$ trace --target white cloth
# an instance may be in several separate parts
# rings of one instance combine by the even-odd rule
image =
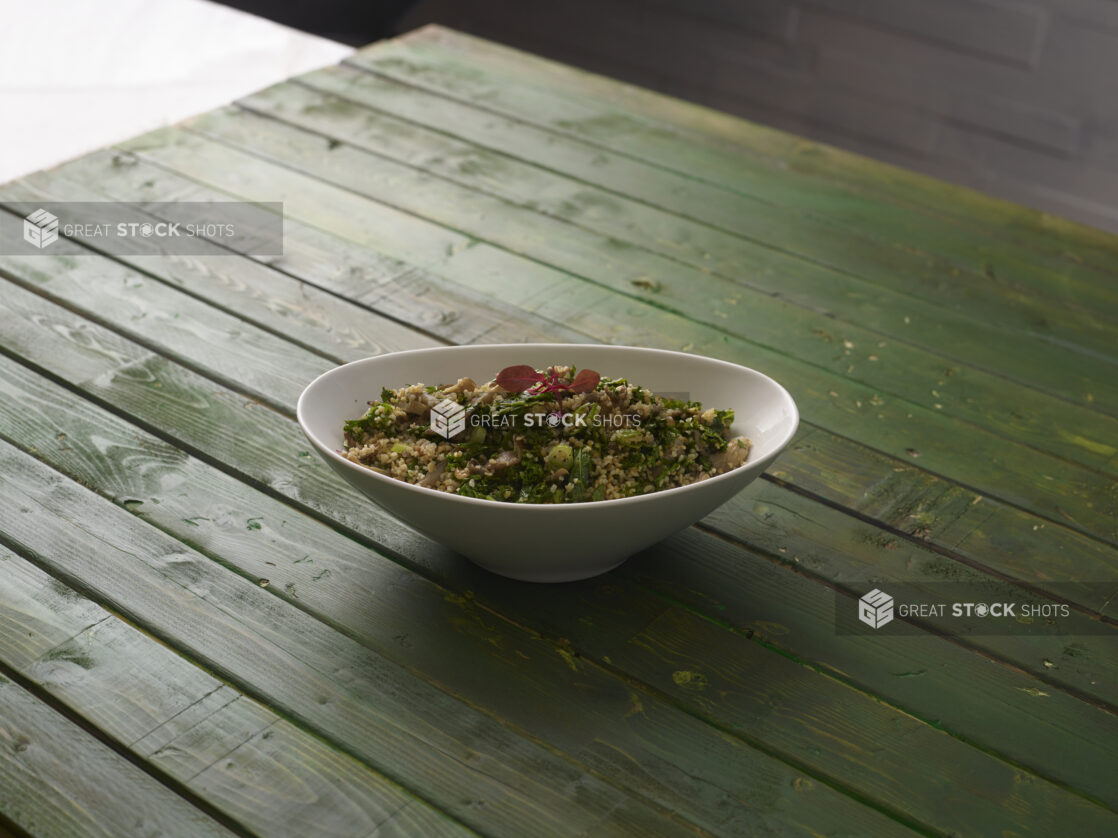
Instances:
[[[352,52],[352,48],[203,0],[0,0],[0,183],[219,106],[247,93],[321,66],[336,63]]]

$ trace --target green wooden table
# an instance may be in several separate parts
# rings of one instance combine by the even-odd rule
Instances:
[[[0,829],[39,836],[228,835],[341,836],[1118,835],[1118,664],[1114,628],[1118,556],[1118,238],[697,107],[433,27],[204,115],[1,187],[0,201],[284,201],[284,256],[0,256]],[[519,584],[487,574],[418,535],[346,488],[310,451],[293,418],[302,386],[332,365],[386,351],[459,343],[555,340],[663,346],[727,359],[766,371],[790,388],[804,416],[798,437],[767,475],[709,518],[598,579],[558,587]],[[1046,634],[943,631],[917,621],[910,635],[840,635],[833,614],[899,579],[918,587],[956,581],[1067,604],[1072,615]]]

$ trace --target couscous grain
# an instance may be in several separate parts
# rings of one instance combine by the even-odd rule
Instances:
[[[743,436],[731,437],[732,411],[701,407],[700,403],[664,398],[622,379],[605,378],[585,370],[577,375],[571,366],[557,366],[541,372],[522,367],[504,369],[494,380],[481,384],[462,377],[453,385],[409,385],[394,390],[385,388],[363,417],[345,423],[346,457],[380,473],[427,488],[490,500],[527,503],[553,503],[609,500],[689,485],[742,466],[750,455],[751,442]],[[438,405],[442,414],[455,413],[465,426],[448,436],[432,428],[431,412]],[[532,385],[518,388],[508,370],[533,372]]]

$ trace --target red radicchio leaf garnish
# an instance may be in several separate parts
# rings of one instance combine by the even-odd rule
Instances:
[[[528,365],[514,365],[503,369],[496,375],[496,383],[505,390],[511,392],[520,392],[544,380],[544,376]]]
[[[547,392],[559,394],[565,392],[585,393],[594,390],[600,381],[600,374],[590,369],[580,370],[573,381],[567,382],[558,376],[554,368],[549,368],[547,373],[539,373],[529,365],[514,365],[503,369],[496,375],[496,384],[508,392],[522,392],[531,388],[535,388],[534,392]]]
[[[568,388],[575,393],[583,393],[592,391],[597,387],[600,380],[600,373],[589,369],[582,369],[578,373]]]

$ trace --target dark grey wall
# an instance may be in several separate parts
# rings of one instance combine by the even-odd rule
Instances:
[[[1081,221],[1118,232],[1118,0],[560,0],[423,0],[402,20],[401,31],[433,21],[669,93]]]

